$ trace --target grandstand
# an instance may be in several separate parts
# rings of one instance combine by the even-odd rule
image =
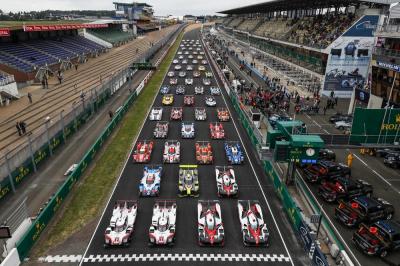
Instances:
[[[118,46],[127,42],[133,39],[134,39],[134,35],[130,32],[125,32],[119,29],[113,28],[106,28],[102,29],[92,29],[86,30],[90,33],[96,36],[97,37],[102,39],[110,43],[114,46]]]

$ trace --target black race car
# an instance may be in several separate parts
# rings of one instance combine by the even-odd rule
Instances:
[[[344,177],[349,178],[351,175],[351,171],[349,167],[341,163],[337,163],[330,161],[320,161],[316,164],[308,165],[303,168],[303,175],[309,182],[314,183],[319,182],[322,180],[334,180],[339,177]]]
[[[323,181],[321,185],[318,188],[318,194],[321,195],[324,200],[328,202],[333,202],[339,199],[349,199],[360,196],[365,195],[371,196],[373,191],[372,186],[368,183],[362,180],[356,180],[349,178],[339,177],[335,180],[329,181]]]
[[[394,213],[394,207],[390,203],[383,199],[364,196],[360,196],[362,197],[357,197],[347,202],[339,199],[339,206],[335,208],[335,216],[340,222],[349,227],[355,226],[361,223],[372,223],[384,219],[388,220],[392,218]]]

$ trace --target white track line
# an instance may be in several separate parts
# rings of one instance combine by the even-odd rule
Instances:
[[[98,222],[94,232],[90,240],[82,257],[82,259],[79,264],[79,266],[81,266],[84,261],[83,259],[85,258],[98,229],[107,209],[107,208],[110,203],[111,199],[114,194],[117,187],[124,171],[126,167],[131,155],[134,148],[134,145],[137,141],[139,137],[148,118],[152,106],[153,106],[158,95],[158,91],[154,97],[152,103],[147,112],[146,116],[141,125],[140,130],[131,145],[132,147],[130,150],[129,154],[127,156],[126,160],[122,169],[116,183],[115,184],[106,205]],[[167,74],[168,70],[167,70],[164,76],[163,80],[164,80]],[[175,42],[177,40],[175,39],[170,47],[171,48]],[[165,55],[166,56],[169,50],[170,49],[168,49]],[[169,69],[172,63],[172,61],[168,68]],[[161,83],[160,88],[162,85]]]
[[[235,128],[243,148],[246,154],[247,159],[250,164],[251,167],[262,194],[273,220],[283,244],[286,251],[290,259],[292,266],[294,266],[294,263],[291,256],[278,225],[278,224],[275,218],[270,205],[257,175],[253,165],[249,157],[248,152],[244,144],[241,136],[237,126],[234,119],[232,119]],[[208,49],[205,44],[201,36],[200,37],[204,47],[204,50],[207,50],[205,54],[208,59],[209,63],[211,61],[210,57],[208,53]],[[219,80],[215,74],[213,67],[210,64],[211,71],[212,71],[215,78],[220,87],[225,89],[225,87],[221,86]],[[232,113],[228,104],[227,103],[223,93],[222,92],[222,97],[229,112],[232,118]]]

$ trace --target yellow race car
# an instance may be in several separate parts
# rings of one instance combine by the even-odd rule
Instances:
[[[166,94],[168,95],[164,95],[162,99],[162,104],[165,105],[171,105],[173,104],[174,98],[172,94]]]

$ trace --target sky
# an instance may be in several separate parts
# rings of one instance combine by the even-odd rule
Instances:
[[[156,15],[170,15],[181,16],[186,14],[199,15],[211,15],[216,14],[216,12],[247,5],[269,1],[267,0],[185,0],[136,0],[139,2],[145,2],[153,6]],[[37,11],[49,9],[66,10],[77,10],[81,9],[98,10],[114,10],[113,0],[15,0],[10,2],[10,0],[0,0],[0,8],[3,12],[30,11]],[[126,0],[118,0],[121,2],[133,2]]]

